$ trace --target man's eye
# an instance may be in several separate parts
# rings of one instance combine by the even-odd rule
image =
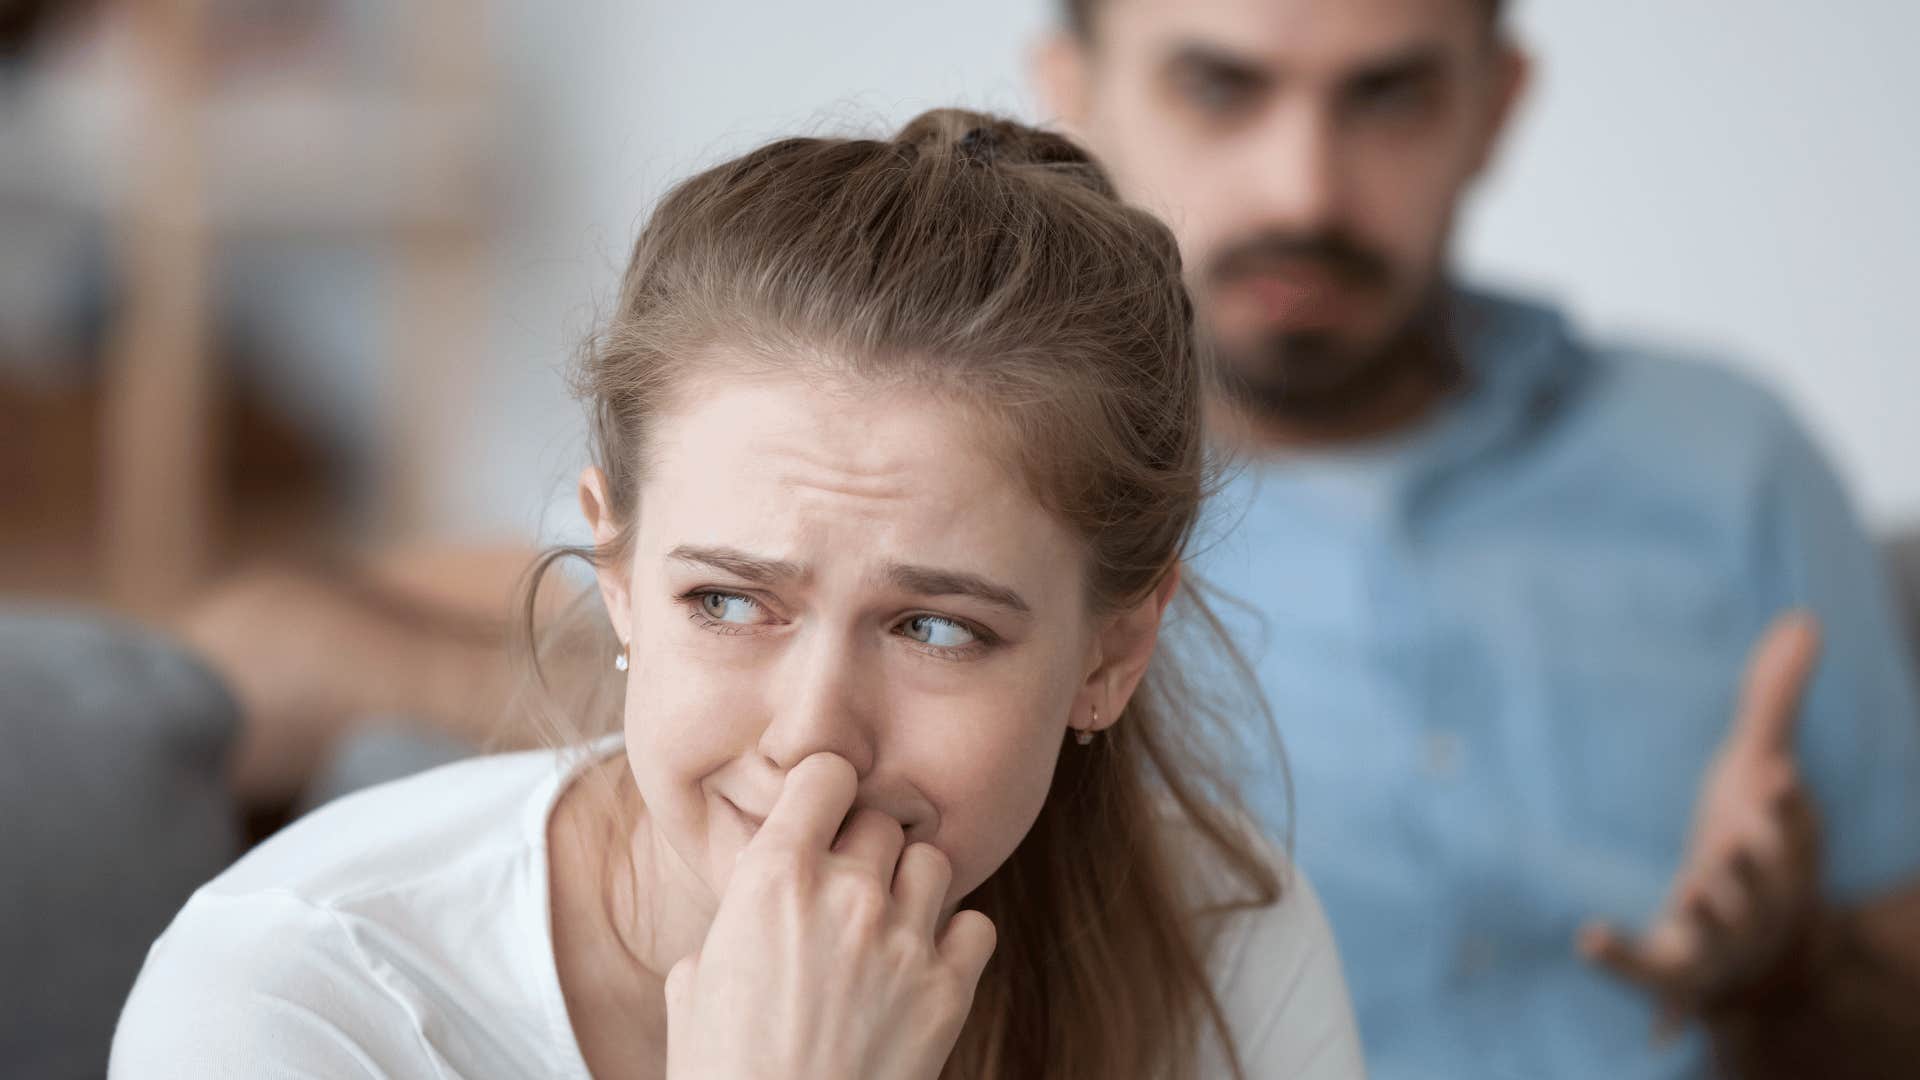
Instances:
[[[741,625],[751,624],[757,620],[760,605],[751,599],[740,595],[715,592],[706,592],[697,597],[701,612],[713,621]]]
[[[1254,81],[1243,75],[1217,70],[1189,70],[1181,74],[1178,81],[1179,92],[1188,103],[1204,112],[1215,113],[1227,113],[1244,106],[1250,99],[1255,88]]]
[[[964,625],[952,620],[936,616],[917,616],[905,622],[904,631],[909,638],[937,648],[963,648],[975,643],[979,638]]]
[[[1361,85],[1350,95],[1350,102],[1357,112],[1375,115],[1397,115],[1415,113],[1425,109],[1432,99],[1431,88],[1427,81],[1409,78],[1399,78]]]

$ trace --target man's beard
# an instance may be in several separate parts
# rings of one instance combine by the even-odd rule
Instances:
[[[1336,428],[1379,407],[1384,400],[1411,387],[1429,390],[1451,388],[1464,375],[1446,318],[1445,289],[1436,280],[1385,338],[1376,343],[1356,344],[1329,330],[1273,330],[1245,343],[1213,341],[1222,390],[1230,401],[1261,419],[1289,425]],[[1206,281],[1216,288],[1268,268],[1307,262],[1336,279],[1345,288],[1383,296],[1391,291],[1394,275],[1389,262],[1343,233],[1327,232],[1303,237],[1268,231],[1226,250],[1206,267]]]
[[[1214,346],[1222,391],[1235,404],[1261,418],[1282,423],[1332,427],[1373,410],[1384,398],[1413,386],[1445,390],[1461,381],[1463,370],[1440,304],[1436,298],[1425,301],[1386,341],[1371,347],[1347,345],[1329,333],[1275,331],[1248,345],[1235,348],[1216,342]]]

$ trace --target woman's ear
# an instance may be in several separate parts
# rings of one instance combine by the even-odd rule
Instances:
[[[583,470],[579,482],[579,497],[583,514],[592,534],[597,553],[595,571],[603,602],[614,630],[623,646],[631,641],[630,566],[605,562],[603,556],[609,552],[620,531],[608,495],[606,475],[599,467],[590,465]]]
[[[1176,562],[1150,594],[1130,608],[1113,616],[1099,635],[1094,662],[1076,702],[1072,724],[1077,730],[1100,731],[1112,725],[1123,713],[1145,673],[1155,651],[1165,610],[1179,589],[1180,567]]]

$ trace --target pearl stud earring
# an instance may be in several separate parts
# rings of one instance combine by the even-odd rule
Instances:
[[[1097,708],[1092,708],[1091,713],[1091,722],[1088,728],[1078,729],[1075,734],[1076,742],[1082,746],[1090,745],[1093,741],[1095,735],[1093,728],[1098,726],[1099,720]]]

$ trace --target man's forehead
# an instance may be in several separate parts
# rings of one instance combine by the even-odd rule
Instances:
[[[1183,50],[1200,50],[1251,66],[1302,73],[1335,74],[1350,68],[1371,66],[1417,52],[1428,52],[1474,41],[1484,16],[1484,0],[1101,0],[1100,36],[1135,59],[1155,63],[1172,59]]]

